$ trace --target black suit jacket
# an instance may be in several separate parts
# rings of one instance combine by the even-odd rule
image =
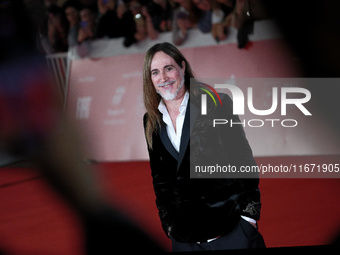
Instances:
[[[199,98],[190,98],[183,126],[180,149],[179,153],[175,150],[167,134],[165,123],[158,127],[157,131],[153,133],[153,144],[152,149],[148,148],[154,189],[156,197],[156,203],[163,228],[166,234],[181,242],[195,242],[204,241],[226,233],[233,229],[241,214],[258,220],[260,216],[260,193],[258,188],[259,178],[243,179],[228,178],[216,179],[190,179],[190,168],[194,164],[230,164],[239,167],[243,165],[256,165],[249,145],[241,125],[236,125],[231,128],[224,127],[212,128],[212,119],[216,116],[220,117],[232,118],[235,122],[240,121],[238,117],[232,114],[232,100],[228,95],[220,94],[224,107],[217,107],[207,104],[210,110],[206,116],[199,115]],[[144,128],[147,120],[147,114],[144,114]]]

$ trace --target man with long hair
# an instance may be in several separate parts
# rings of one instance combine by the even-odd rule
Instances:
[[[147,142],[156,201],[162,226],[166,235],[171,238],[173,251],[189,251],[239,249],[265,247],[263,239],[257,228],[257,220],[259,220],[261,206],[258,186],[259,182],[258,177],[246,179],[225,178],[221,179],[190,179],[190,167],[191,161],[203,161],[213,155],[224,162],[239,167],[243,165],[256,165],[249,145],[241,125],[237,125],[223,132],[209,132],[209,139],[203,136],[202,127],[208,130],[207,121],[202,121],[198,116],[196,122],[191,123],[190,114],[196,110],[195,102],[200,98],[196,87],[190,87],[190,79],[194,77],[189,63],[178,49],[170,43],[160,43],[150,48],[146,54],[144,62],[143,78],[144,101],[147,112],[144,116],[145,137]],[[236,122],[240,122],[238,116],[232,114],[232,101],[228,95],[220,94],[223,105],[219,111],[228,116]],[[195,147],[191,144],[190,139],[194,141]],[[195,157],[191,155],[190,150],[195,153]],[[209,112],[212,116],[216,112]],[[205,143],[208,139],[211,143]]]

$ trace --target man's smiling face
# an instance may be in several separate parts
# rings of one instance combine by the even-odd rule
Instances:
[[[162,51],[158,51],[154,56],[151,63],[151,79],[156,90],[158,94],[160,94],[164,101],[173,100],[180,98],[185,94],[184,79],[185,64],[183,60],[182,64],[182,68],[177,64],[173,58],[166,54]]]

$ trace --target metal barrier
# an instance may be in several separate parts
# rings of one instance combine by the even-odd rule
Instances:
[[[64,106],[65,106],[67,96],[68,84],[68,77],[69,73],[70,61],[69,52],[64,52],[66,53],[60,53],[48,55],[46,56],[47,64],[47,65],[49,69],[52,81],[55,82],[59,92],[60,92],[61,99]]]

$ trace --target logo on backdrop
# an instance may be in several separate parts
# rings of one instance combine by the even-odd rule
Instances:
[[[80,119],[84,120],[89,119],[92,97],[81,97],[79,98],[78,98],[77,102],[76,115],[76,119]]]
[[[304,105],[306,103],[310,101],[311,97],[310,91],[304,88],[298,87],[280,87],[282,88],[274,87],[272,89],[272,103],[269,109],[255,109],[253,101],[253,87],[247,87],[247,106],[249,111],[253,114],[259,116],[269,116],[275,112],[279,105],[281,116],[287,116],[287,106],[295,106],[306,116],[310,116],[312,115]],[[215,97],[219,100],[221,107],[222,105],[221,98],[215,89],[228,89],[232,95],[233,101],[233,115],[245,115],[245,96],[242,90],[235,85],[229,84],[215,84],[213,87],[203,83],[198,83],[200,89],[206,93],[201,95],[201,115],[207,115],[207,93],[212,98],[216,107],[218,106]],[[244,120],[240,122],[233,122],[233,120],[221,119],[213,119],[213,126],[229,124],[231,126],[236,125],[240,125],[252,127],[263,127],[267,121],[273,128],[278,122],[284,127],[294,127],[298,125],[297,119],[272,119],[268,118],[264,120],[258,119]],[[290,98],[289,95],[293,93],[299,94],[299,98]],[[279,98],[278,94],[280,88],[281,95]],[[280,98],[280,105],[278,104],[279,100]]]

